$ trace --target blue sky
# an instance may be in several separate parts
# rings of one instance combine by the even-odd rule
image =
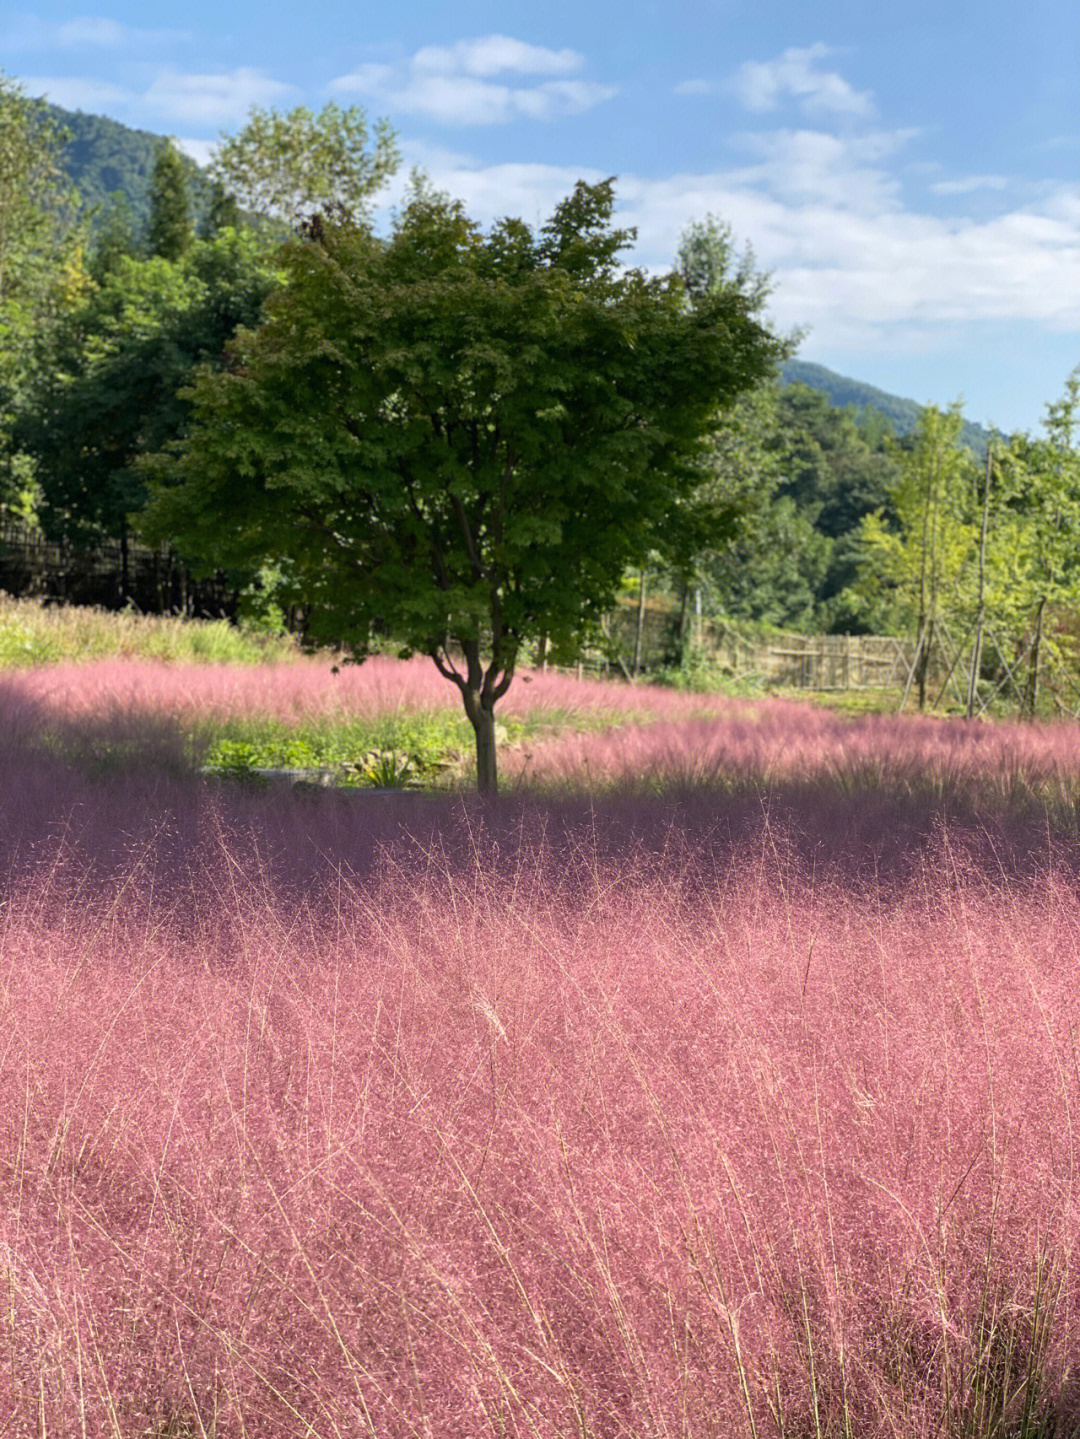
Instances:
[[[637,263],[667,269],[685,224],[712,212],[728,223],[774,277],[773,316],[782,329],[807,328],[800,356],[925,403],[963,399],[968,417],[1006,429],[1034,429],[1080,358],[1080,12],[1074,0],[876,3],[872,0],[700,0],[694,5],[625,0],[621,4],[465,0],[451,7],[420,0],[365,6],[317,0],[279,10],[245,0],[171,7],[149,0],[83,12],[61,3],[24,8],[9,0],[0,19],[0,69],[58,103],[173,136],[203,159],[218,136],[241,127],[250,106],[357,104],[394,124],[405,155],[485,222],[505,213],[541,221],[577,178],[617,177],[622,222],[638,226]]]

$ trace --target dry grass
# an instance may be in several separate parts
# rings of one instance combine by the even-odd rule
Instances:
[[[175,662],[259,663],[295,657],[300,651],[291,637],[244,631],[225,621],[192,620],[170,616],[145,616],[132,611],[113,612],[91,607],[44,603],[33,599],[16,599],[0,591],[0,669],[114,657],[141,658]]]

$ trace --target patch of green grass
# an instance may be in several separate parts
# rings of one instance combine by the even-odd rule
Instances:
[[[55,662],[63,657],[61,648],[52,637],[17,621],[4,622],[4,618],[0,618],[0,668],[27,667]]]
[[[757,698],[765,694],[766,690],[762,676],[756,673],[749,673],[737,676],[724,664],[706,650],[695,647],[688,650],[680,664],[662,667],[651,674],[652,682],[681,691],[723,695],[735,698]]]
[[[902,693],[900,689],[878,689],[872,688],[853,690],[813,690],[790,687],[779,687],[769,692],[776,697],[817,705],[845,715],[857,716],[865,714],[896,714]]]
[[[194,740],[204,772],[230,778],[258,781],[258,770],[335,771],[334,782],[346,787],[411,788],[449,786],[470,775],[475,753],[475,735],[465,716],[449,711],[402,712],[372,719],[324,720],[298,726],[278,720],[250,717],[208,727]],[[499,750],[567,730],[606,729],[613,724],[647,719],[637,715],[585,715],[553,710],[537,710],[524,718],[504,717],[497,721],[496,731]]]
[[[356,763],[372,751],[405,751],[425,763],[433,763],[448,754],[472,747],[472,731],[466,719],[446,712],[431,711],[398,714],[367,719],[322,720],[296,725],[275,719],[253,716],[215,724],[204,733],[210,748],[206,764],[214,764],[216,755],[231,755],[253,766],[282,768],[321,767]]]
[[[301,651],[294,637],[235,625],[225,620],[196,620],[173,616],[145,616],[132,611],[111,612],[99,608],[45,603],[38,600],[13,598],[0,592],[0,669],[114,657],[135,657],[173,661],[252,664],[295,658]]]
[[[336,781],[342,785],[393,788],[446,785],[469,768],[475,748],[474,734],[466,718],[442,711],[404,713],[368,720],[325,721],[296,727],[278,721],[254,718],[232,722],[202,736],[200,747],[205,749],[204,771],[228,777],[251,778],[264,769],[336,771]],[[537,727],[514,720],[500,721],[497,734],[501,745],[517,743]]]

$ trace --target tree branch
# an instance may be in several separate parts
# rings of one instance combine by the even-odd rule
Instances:
[[[433,647],[428,653],[442,676],[457,685],[459,689],[465,690],[465,680],[455,666],[449,652],[445,639]]]
[[[462,537],[464,541],[474,579],[478,580],[486,578],[486,572],[481,562],[467,514],[463,503],[458,495],[451,493],[450,498]]]

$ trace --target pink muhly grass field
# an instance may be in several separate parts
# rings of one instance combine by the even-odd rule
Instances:
[[[149,852],[103,883],[72,844],[57,843],[12,880],[0,923],[0,1275],[0,1430],[3,1434],[293,1436],[976,1434],[1016,1433],[1025,1411],[1069,1434],[1080,1421],[1077,1146],[1080,910],[1074,876],[1048,865],[1037,885],[987,886],[944,836],[901,895],[811,878],[767,823],[725,875],[671,836],[666,851],[600,856],[584,820],[552,841],[542,811],[525,811],[500,835],[458,809],[473,858],[402,843],[365,877],[329,868],[321,891],[300,898],[275,882],[244,835],[210,823],[184,866]]]
[[[1023,789],[1074,803],[1080,793],[1080,726],[1072,722],[1028,724],[907,716],[867,715],[851,718],[809,704],[773,699],[727,703],[711,714],[698,712],[679,718],[659,718],[651,724],[630,724],[597,732],[574,732],[535,740],[507,755],[502,772],[510,778],[577,788],[629,790],[722,788],[811,781],[843,791],[859,788],[928,789],[962,792],[973,787],[982,797],[1008,797]]]
[[[555,672],[523,671],[495,712],[498,718],[557,718],[559,730],[501,750],[500,771],[509,788],[580,791],[679,792],[812,783],[835,791],[919,791],[921,797],[976,793],[983,802],[1032,796],[1074,808],[1080,800],[1080,725],[1070,722],[1031,724],[874,715],[851,718],[812,705],[774,699],[754,700],[677,692],[654,686],[577,679]],[[263,666],[196,665],[125,659],[48,666],[0,675],[0,724],[9,710],[33,725],[90,726],[153,754],[177,749],[184,733],[207,722],[257,718],[295,724],[377,719],[398,714],[441,711],[462,715],[459,695],[426,658],[404,661],[375,657],[360,666],[343,666],[336,675],[327,661],[314,658]]]
[[[431,705],[450,685],[389,661],[288,690],[248,671],[212,692],[207,668],[106,664],[2,676],[0,703],[0,1436],[129,1439],[352,1439],[356,1436],[707,1439],[735,1436],[1063,1436],[1080,1432],[1080,1193],[1079,851],[1071,831],[1005,811],[948,819],[937,801],[952,776],[977,780],[974,796],[1073,782],[1077,729],[841,720],[810,707],[709,699],[536,676],[519,702],[607,715],[623,700],[659,716],[653,725],[536,742],[512,758],[563,781],[588,769],[592,795],[469,799],[232,791],[153,764],[94,775],[33,744],[41,725],[64,715],[147,736],[215,706],[309,716],[340,706]],[[671,781],[649,794],[648,770]]]
[[[293,722],[345,717],[372,718],[401,711],[462,710],[458,689],[440,675],[430,660],[419,656],[407,661],[375,656],[360,665],[341,665],[336,673],[328,660],[313,657],[266,665],[191,664],[135,659],[107,659],[45,666],[2,674],[3,687],[45,707],[56,717],[124,715],[231,718],[257,716]],[[648,713],[656,717],[675,717],[704,712],[722,714],[743,712],[747,704],[717,697],[681,694],[655,686],[630,686],[601,680],[577,679],[561,673],[525,670],[519,674],[498,709],[498,715],[520,717],[536,710],[553,710],[586,716]]]

